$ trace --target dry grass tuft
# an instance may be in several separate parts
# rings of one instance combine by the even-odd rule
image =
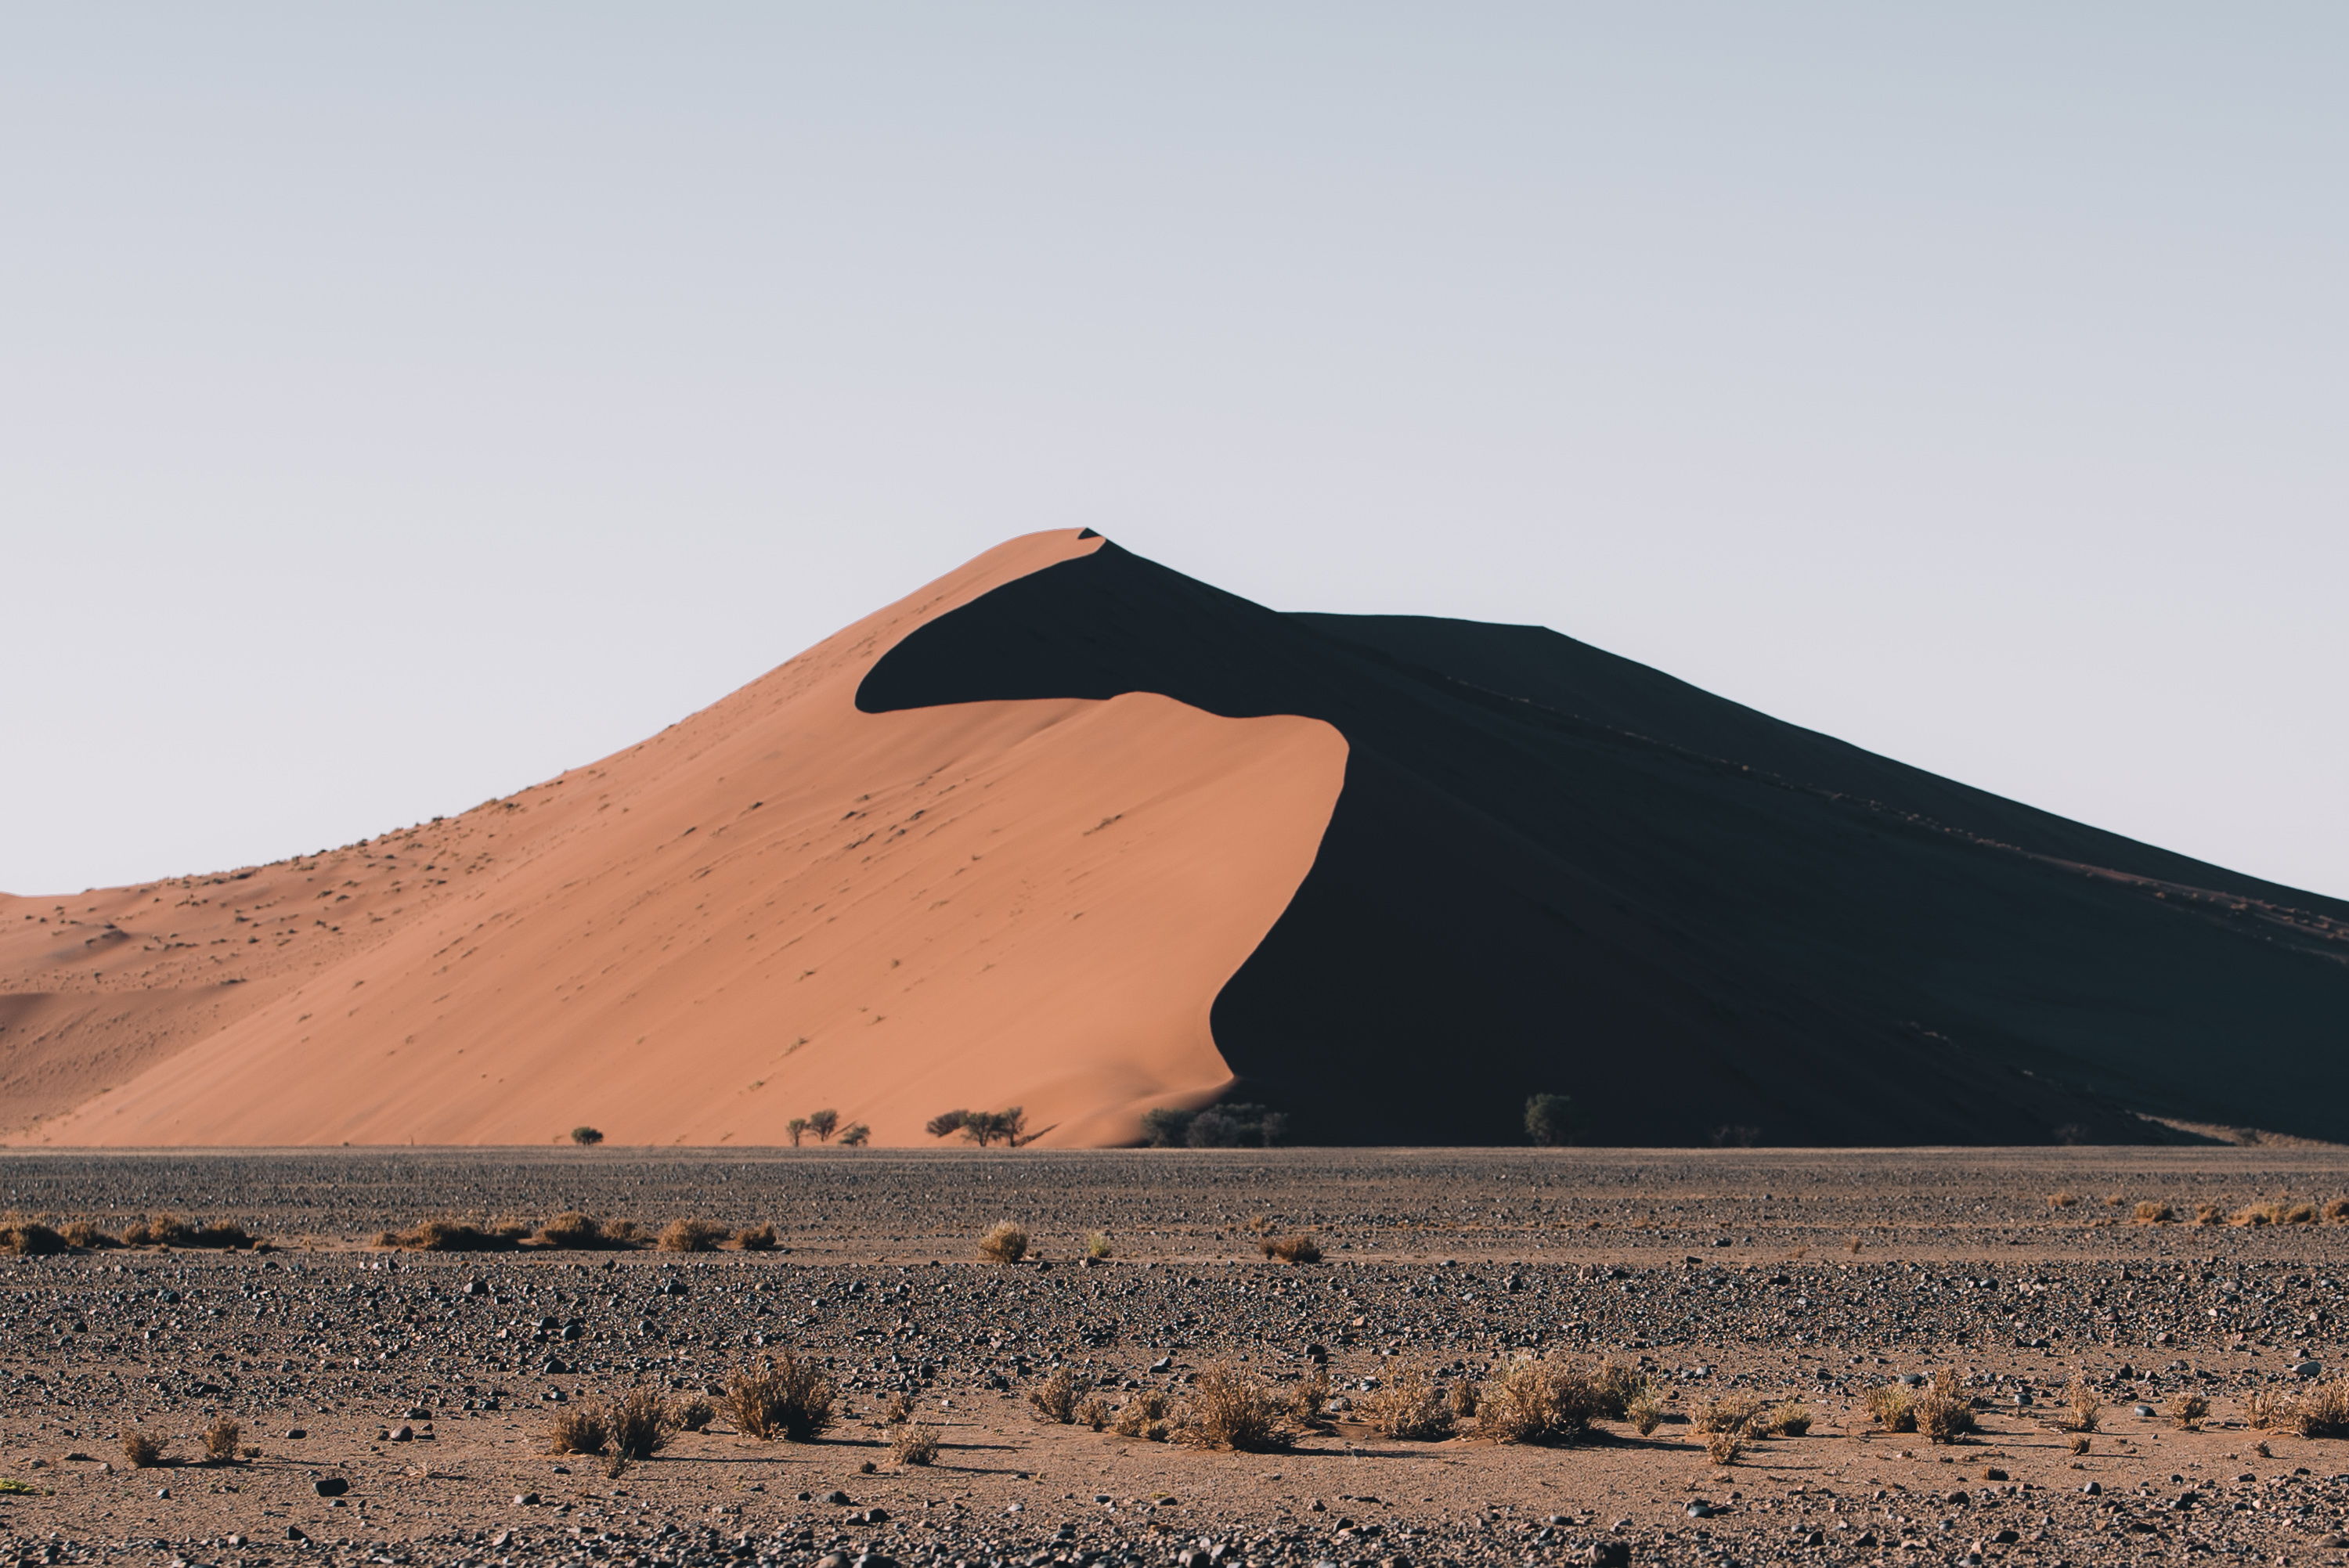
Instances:
[[[2349,1199],[2337,1199],[2328,1202],[2323,1209],[2323,1216],[2326,1220],[2335,1222],[2349,1222]]]
[[[1029,1401],[1041,1418],[1063,1424],[1074,1424],[1079,1408],[1092,1387],[1091,1380],[1079,1375],[1064,1364],[1043,1385],[1030,1391]]]
[[[2066,1191],[2054,1193],[2049,1196],[2048,1202],[2051,1207],[2058,1209],[2066,1209],[2075,1206],[2079,1201],[2076,1195]]]
[[[2316,1386],[2292,1404],[2288,1422],[2301,1437],[2314,1439],[2349,1439],[2349,1377]]]
[[[1326,1419],[1326,1405],[1332,1392],[1326,1366],[1317,1366],[1312,1377],[1299,1384],[1290,1399],[1290,1413],[1297,1421],[1309,1428],[1322,1426]]]
[[[225,1465],[233,1463],[237,1458],[242,1432],[240,1423],[225,1414],[216,1418],[203,1433],[204,1462],[211,1465]]]
[[[926,1425],[905,1424],[895,1427],[890,1434],[890,1456],[893,1463],[926,1468],[934,1463],[941,1448],[936,1429]]]
[[[1763,1419],[1765,1430],[1778,1436],[1797,1438],[1806,1435],[1814,1422],[1813,1412],[1799,1401],[1785,1401],[1765,1412]]]
[[[2075,1456],[2086,1456],[2092,1449],[2092,1439],[2085,1433],[2075,1433],[2069,1439],[2069,1449]]]
[[[2085,1377],[2075,1376],[2066,1386],[2064,1412],[2059,1422],[2064,1429],[2077,1433],[2091,1433],[2097,1429],[2102,1408],[2100,1398]]]
[[[1278,1238],[1266,1238],[1261,1244],[1265,1257],[1293,1264],[1309,1264],[1320,1263],[1323,1254],[1317,1238],[1310,1234],[1300,1233]]]
[[[452,1253],[506,1251],[515,1249],[528,1234],[527,1228],[520,1225],[478,1226],[469,1222],[443,1219],[424,1220],[406,1232],[385,1231],[377,1236],[377,1245],[405,1250]]]
[[[680,1425],[677,1412],[657,1390],[636,1387],[611,1405],[608,1418],[615,1455],[622,1460],[641,1460],[667,1447]]]
[[[2201,1422],[2209,1416],[2210,1408],[2208,1398],[2199,1394],[2179,1394],[2168,1402],[2165,1412],[2178,1429],[2189,1431],[2198,1430]]]
[[[1705,1446],[1708,1457],[1713,1464],[1726,1467],[1735,1465],[1744,1452],[1744,1441],[1742,1432],[1718,1431],[1706,1434]]]
[[[802,1363],[788,1349],[779,1357],[770,1357],[758,1367],[739,1372],[730,1380],[723,1405],[743,1434],[765,1440],[808,1441],[833,1425],[835,1387],[812,1363]]]
[[[2310,1223],[2317,1222],[2320,1214],[2313,1203],[2277,1202],[2261,1204],[2252,1204],[2238,1211],[2230,1217],[2229,1223],[2240,1227]]]
[[[1651,1436],[1661,1423],[1666,1411],[1662,1397],[1652,1390],[1644,1390],[1627,1404],[1626,1418],[1642,1439]]]
[[[1172,1434],[1176,1440],[1197,1446],[1221,1448],[1247,1452],[1268,1452],[1282,1445],[1285,1424],[1281,1400],[1244,1378],[1227,1364],[1218,1363],[1198,1373],[1188,1402]]]
[[[717,1408],[708,1398],[699,1395],[692,1395],[671,1403],[668,1411],[677,1429],[697,1433],[705,1430],[717,1415]]]
[[[195,1248],[232,1250],[252,1246],[254,1239],[242,1226],[183,1221],[173,1215],[163,1212],[133,1223],[120,1238],[126,1245],[169,1245]]]
[[[50,1255],[68,1251],[70,1243],[51,1226],[12,1212],[0,1220],[0,1251],[13,1255]]]
[[[2270,1430],[2290,1424],[2295,1404],[2289,1395],[2261,1388],[2253,1390],[2245,1400],[2245,1418],[2247,1426],[2255,1430]]]
[[[1907,1387],[1897,1383],[1871,1388],[1863,1396],[1863,1405],[1878,1429],[1894,1433],[1916,1431],[1918,1423],[1914,1398]]]
[[[100,1250],[117,1248],[122,1244],[118,1239],[101,1231],[92,1222],[86,1221],[74,1221],[60,1227],[59,1233],[69,1246],[85,1250]]]
[[[1096,1395],[1087,1398],[1078,1408],[1075,1413],[1076,1423],[1085,1426],[1096,1432],[1102,1431],[1109,1424],[1112,1416],[1112,1408],[1102,1398]]]
[[[2134,1222],[2142,1225],[2155,1225],[2175,1222],[2178,1216],[2171,1205],[2146,1200],[2137,1204],[2133,1215]]]
[[[780,1238],[772,1223],[769,1222],[757,1227],[744,1228],[736,1233],[734,1241],[737,1247],[743,1252],[772,1252],[780,1245]]]
[[[915,1405],[911,1396],[901,1390],[892,1394],[884,1406],[881,1422],[887,1427],[899,1426],[910,1421],[915,1412]]]
[[[697,1219],[679,1219],[673,1222],[661,1232],[657,1243],[657,1251],[693,1253],[714,1252],[731,1236],[729,1228],[717,1222]]]
[[[1954,1369],[1945,1367],[1935,1373],[1931,1383],[1915,1404],[1916,1428],[1934,1444],[1949,1444],[1978,1429],[1970,1395],[1964,1393],[1961,1380]]]
[[[1173,1408],[1169,1395],[1159,1389],[1146,1388],[1137,1392],[1118,1409],[1113,1423],[1114,1428],[1122,1436],[1156,1442],[1166,1442],[1172,1433]]]
[[[123,1432],[121,1445],[125,1459],[132,1469],[158,1468],[170,1462],[163,1442],[145,1432],[133,1429]]]
[[[604,1222],[574,1210],[558,1215],[541,1228],[537,1240],[545,1246],[565,1250],[627,1250],[639,1244],[636,1226],[626,1221]]]
[[[1709,1435],[1726,1434],[1742,1437],[1753,1431],[1761,1411],[1760,1402],[1752,1397],[1736,1396],[1715,1400],[1695,1417],[1692,1424],[1696,1431]]]
[[[1030,1243],[1029,1233],[1021,1227],[1008,1220],[997,1222],[979,1240],[978,1250],[984,1257],[1001,1264],[1017,1264],[1026,1254]]]
[[[1453,1437],[1456,1419],[1445,1388],[1418,1368],[1406,1368],[1395,1374],[1361,1404],[1364,1419],[1381,1435],[1401,1440],[1434,1441]]]
[[[1521,1357],[1506,1365],[1481,1387],[1477,1420],[1480,1433],[1497,1441],[1541,1444],[1571,1443],[1588,1436],[1591,1421],[1607,1413],[1612,1402],[1599,1377],[1563,1359],[1552,1357]]]
[[[2209,1202],[2200,1202],[2196,1205],[2194,1223],[2200,1225],[2212,1225],[2223,1222],[2225,1216],[2219,1205]]]
[[[1113,1243],[1105,1232],[1094,1231],[1087,1233],[1083,1244],[1083,1257],[1096,1261],[1107,1261],[1114,1255]]]
[[[601,1455],[612,1439],[608,1415],[600,1405],[585,1401],[558,1409],[548,1430],[549,1452],[554,1454]]]

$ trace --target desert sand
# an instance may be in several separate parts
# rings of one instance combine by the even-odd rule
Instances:
[[[880,716],[857,713],[853,694],[873,662],[911,629],[1016,576],[1100,546],[1066,531],[1012,541],[636,748],[460,816],[271,866],[58,899],[0,899],[0,1050],[8,1121],[42,1143],[93,1145],[545,1142],[583,1123],[631,1144],[781,1144],[788,1120],[827,1107],[885,1143],[926,1143],[923,1123],[947,1109],[1021,1107],[1049,1143],[1129,1142],[1146,1107],[1203,1103],[1230,1081],[1207,1024],[1212,999],[1283,910],[1310,863],[1343,777],[1347,748],[1329,725],[1299,717],[1223,719],[1145,693],[1101,701],[999,702]]]

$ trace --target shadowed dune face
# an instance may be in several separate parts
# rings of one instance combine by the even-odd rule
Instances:
[[[2349,908],[2135,843],[1878,758],[1540,630],[1402,618],[1277,614],[1109,547],[1013,582],[926,624],[877,662],[857,694],[868,711],[1152,691],[1224,716],[1307,714],[1336,727],[1352,748],[1345,786],[1310,876],[1215,1005],[1214,1032],[1244,1096],[1292,1109],[1306,1139],[1475,1142],[1510,1140],[1527,1093],[1572,1093],[1594,1142],[1690,1143],[1722,1135],[1785,1143],[2125,1141],[2168,1136],[2130,1111],[2349,1138]]]
[[[1268,929],[1309,867],[1345,772],[1346,747],[1331,727],[1304,716],[1224,718],[1147,692],[867,716],[851,699],[874,658],[913,627],[1020,575],[1092,552],[1100,541],[1065,531],[1014,541],[635,748],[450,821],[251,872],[0,906],[0,1041],[14,1124],[47,1115],[38,1138],[60,1144],[536,1143],[587,1122],[619,1143],[775,1144],[792,1118],[830,1107],[884,1142],[928,1143],[921,1124],[942,1109],[1020,1105],[1053,1143],[1127,1142],[1150,1105],[1205,1102],[1230,1081],[1208,1026],[1212,999]]]

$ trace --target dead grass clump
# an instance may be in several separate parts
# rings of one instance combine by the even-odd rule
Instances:
[[[225,1414],[216,1418],[203,1433],[204,1462],[210,1465],[225,1465],[233,1463],[238,1456],[241,1436],[241,1424]]]
[[[717,1222],[697,1219],[680,1219],[673,1222],[661,1232],[657,1243],[657,1250],[677,1253],[698,1253],[716,1251],[730,1235],[729,1228]]]
[[[1978,1429],[1971,1398],[1964,1393],[1961,1378],[1953,1369],[1945,1367],[1935,1373],[1931,1384],[1915,1402],[1916,1429],[1935,1444],[1949,1444]]]
[[[132,1469],[158,1468],[170,1462],[163,1441],[144,1432],[130,1429],[122,1434],[121,1445],[125,1459]]]
[[[2066,1191],[2050,1194],[2048,1201],[2051,1207],[2058,1209],[2066,1209],[2075,1206],[2079,1201],[2076,1195]]]
[[[911,1421],[915,1408],[914,1400],[906,1392],[901,1390],[892,1394],[883,1408],[882,1421],[885,1426],[893,1427]]]
[[[1588,1434],[1591,1421],[1604,1413],[1608,1401],[1599,1380],[1585,1369],[1557,1357],[1527,1356],[1512,1361],[1485,1383],[1479,1393],[1478,1429],[1481,1434],[1501,1442],[1558,1444],[1578,1441]]]
[[[2069,1449],[2075,1456],[2086,1456],[2092,1449],[2092,1439],[2085,1433],[2073,1434],[2069,1440]]]
[[[1863,1396],[1863,1406],[1878,1429],[1891,1433],[1912,1432],[1917,1429],[1918,1420],[1914,1399],[1909,1388],[1903,1385],[1892,1384],[1871,1388]]]
[[[554,1454],[601,1455],[612,1438],[606,1411],[598,1404],[585,1401],[558,1409],[548,1430],[549,1451]]]
[[[608,1422],[616,1456],[622,1460],[642,1460],[667,1446],[679,1426],[675,1412],[659,1391],[642,1387],[633,1388],[609,1407]]]
[[[425,1220],[405,1232],[385,1231],[377,1237],[377,1245],[407,1250],[451,1253],[505,1251],[517,1247],[528,1233],[526,1227],[519,1225],[478,1226],[469,1222],[442,1219]]]
[[[69,1244],[66,1238],[48,1225],[12,1213],[0,1220],[0,1251],[16,1255],[50,1255],[68,1251]]]
[[[2323,1216],[2326,1220],[2335,1222],[2349,1222],[2349,1199],[2336,1199],[2327,1203],[2323,1210]]]
[[[1692,1424],[1697,1431],[1709,1435],[1726,1434],[1742,1437],[1751,1433],[1761,1412],[1760,1401],[1748,1396],[1736,1396],[1714,1400],[1695,1417]]]
[[[770,1357],[758,1367],[739,1372],[730,1381],[723,1405],[744,1434],[764,1440],[807,1441],[833,1425],[835,1387],[812,1363],[802,1363],[788,1349],[779,1357]]]
[[[1112,1241],[1106,1233],[1096,1231],[1087,1233],[1084,1239],[1083,1254],[1086,1258],[1095,1261],[1106,1261],[1113,1256],[1114,1250]]]
[[[743,1252],[772,1252],[780,1245],[780,1237],[772,1222],[755,1227],[742,1229],[735,1234],[734,1241],[737,1247]]]
[[[1454,1436],[1455,1419],[1445,1388],[1417,1368],[1407,1368],[1394,1375],[1361,1404],[1364,1419],[1378,1432],[1392,1439],[1413,1441],[1438,1441]]]
[[[626,1221],[604,1222],[574,1210],[559,1214],[541,1228],[537,1240],[545,1246],[565,1250],[625,1250],[636,1245],[636,1227]]]
[[[2124,1194],[2116,1192],[2106,1195],[2103,1202],[2106,1208],[2117,1208],[2123,1206],[2127,1201]]]
[[[2210,1202],[2201,1202],[2197,1204],[2193,1222],[2199,1225],[2214,1225],[2224,1222],[2225,1216],[2220,1205]]]
[[[1736,1464],[1744,1450],[1744,1441],[1741,1432],[1718,1431],[1706,1434],[1705,1445],[1708,1457],[1713,1464],[1726,1467]]]
[[[1785,1401],[1765,1412],[1762,1418],[1764,1429],[1775,1435],[1791,1438],[1797,1438],[1806,1435],[1814,1422],[1814,1416],[1807,1407],[1797,1401]]]
[[[906,1424],[895,1428],[890,1434],[890,1456],[893,1463],[926,1468],[934,1463],[941,1448],[936,1429],[925,1425]]]
[[[1078,1408],[1075,1413],[1076,1423],[1085,1426],[1096,1432],[1101,1432],[1109,1425],[1112,1415],[1112,1408],[1102,1398],[1096,1395],[1087,1398]]]
[[[1312,1377],[1298,1386],[1290,1399],[1290,1413],[1297,1421],[1307,1427],[1319,1427],[1325,1422],[1327,1403],[1332,1392],[1326,1366],[1317,1366]]]
[[[2292,1403],[2287,1423],[2302,1437],[2314,1439],[2349,1439],[2349,1377],[2343,1377],[2312,1387],[2304,1397]]]
[[[716,1407],[706,1397],[693,1395],[670,1403],[669,1413],[677,1429],[698,1433],[706,1429],[717,1414]]]
[[[74,1221],[60,1227],[59,1233],[69,1246],[85,1250],[100,1250],[117,1248],[122,1244],[118,1239],[101,1231],[89,1221]]]
[[[1026,1254],[1030,1243],[1029,1233],[1021,1227],[1008,1220],[997,1222],[979,1240],[978,1250],[983,1256],[1000,1264],[1017,1264]]]
[[[1112,1424],[1120,1435],[1154,1442],[1167,1442],[1172,1432],[1173,1406],[1169,1397],[1164,1390],[1146,1388],[1139,1391],[1119,1408]]]
[[[1262,1243],[1264,1257],[1293,1264],[1309,1264],[1320,1262],[1323,1254],[1317,1238],[1310,1234],[1300,1233],[1278,1238],[1267,1237]]]
[[[2262,1388],[2252,1390],[2244,1403],[2246,1425],[2254,1430],[2268,1430],[2290,1424],[2295,1402],[2289,1396]]]
[[[1479,1401],[1478,1389],[1474,1382],[1464,1378],[1451,1383],[1446,1397],[1446,1402],[1456,1424],[1472,1419],[1476,1416]]]
[[[1651,1390],[1644,1390],[1627,1406],[1626,1418],[1641,1438],[1650,1437],[1661,1424],[1665,1410],[1664,1402],[1660,1395]]]
[[[2230,1217],[2230,1224],[2247,1227],[2267,1225],[2313,1223],[2319,1219],[2319,1212],[2313,1203],[2302,1202],[2278,1202],[2261,1204],[2253,1204],[2238,1211]]]
[[[1073,1369],[1064,1365],[1057,1369],[1044,1384],[1029,1391],[1029,1401],[1041,1418],[1063,1424],[1073,1424],[1081,1403],[1091,1389],[1091,1379],[1080,1377]]]
[[[2136,1205],[2133,1217],[2136,1223],[2142,1225],[2155,1225],[2175,1222],[2178,1216],[2171,1205],[2146,1200]]]
[[[1226,1364],[1218,1363],[1199,1373],[1182,1417],[1171,1434],[1178,1442],[1249,1452],[1266,1452],[1280,1446],[1285,1426],[1281,1400],[1244,1378]]]
[[[2100,1398],[2085,1377],[2075,1376],[2066,1386],[2064,1412],[2060,1420],[2064,1429],[2077,1433],[2091,1433],[2097,1429],[2102,1407]]]
[[[254,1238],[240,1226],[184,1221],[169,1213],[160,1213],[133,1223],[124,1233],[122,1240],[126,1245],[170,1245],[192,1248],[231,1250],[252,1246]]]
[[[2165,1412],[2178,1429],[2189,1431],[2198,1430],[2200,1424],[2209,1414],[2209,1403],[2207,1398],[2199,1394],[2181,1394],[2169,1400]]]

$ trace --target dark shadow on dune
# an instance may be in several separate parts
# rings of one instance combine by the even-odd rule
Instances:
[[[2238,875],[1983,793],[1806,731],[1542,629],[1424,619],[1277,614],[1104,545],[1003,586],[916,630],[875,664],[856,695],[868,713],[975,701],[1157,693],[1227,717],[1293,713],[1327,720],[1350,746],[1345,785],[1313,868],[1280,920],[1215,1002],[1211,1024],[1245,1099],[1289,1109],[1313,1141],[1516,1142],[1529,1092],[1572,1094],[1589,1143],[1694,1144],[1741,1128],[1775,1145],[2179,1141],[2132,1111],[2349,1140],[2349,905]]]

